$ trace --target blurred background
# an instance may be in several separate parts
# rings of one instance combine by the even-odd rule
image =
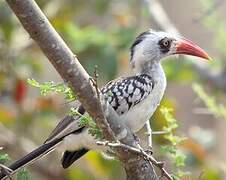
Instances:
[[[183,175],[180,179],[194,179],[217,180],[226,178],[226,100],[225,96],[226,88],[226,68],[225,64],[226,54],[226,0],[161,0],[157,1],[153,0],[148,1],[136,0],[85,0],[36,0],[52,24],[77,56],[81,63],[89,73],[93,75],[95,65],[98,65],[99,81],[100,86],[117,77],[131,73],[129,67],[129,48],[135,37],[141,32],[150,28],[178,33],[195,42],[209,53],[213,60],[210,64],[193,58],[177,57],[171,57],[164,61],[163,65],[167,75],[168,83],[165,95],[160,107],[165,106],[173,109],[173,115],[177,120],[179,126],[175,132],[179,136],[187,138],[177,148],[186,155],[185,165],[181,167],[175,167],[167,153],[161,153],[159,149],[163,145],[169,143],[162,135],[154,135],[154,155],[158,160],[167,161],[166,166],[170,173],[178,168],[191,173],[187,175]],[[0,0],[0,147],[4,147],[0,152],[0,162],[7,164],[29,152],[43,142],[48,136],[51,130],[68,111],[70,106],[60,94],[50,93],[45,96],[40,95],[39,90],[27,84],[27,78],[33,78],[40,82],[50,81],[63,82],[59,76],[38,47],[24,30],[5,2]],[[118,161],[108,161],[98,153],[91,151],[65,171],[60,164],[60,152],[54,152],[45,157],[28,167],[28,179],[43,180],[57,179],[62,180],[118,180],[125,179],[125,174]],[[166,123],[166,119],[158,108],[151,122],[151,126],[154,131],[162,130]],[[194,87],[194,83],[200,84]]]

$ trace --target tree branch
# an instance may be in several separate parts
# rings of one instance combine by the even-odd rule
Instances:
[[[126,149],[130,151],[138,154],[143,156],[143,157],[149,161],[161,170],[162,176],[164,176],[168,179],[171,180],[173,179],[169,173],[165,170],[164,166],[164,162],[160,162],[158,161],[152,156],[146,152],[142,149],[140,149],[126,145],[127,144],[123,144],[120,142],[113,143],[106,141],[97,141],[97,144],[100,145],[112,147],[120,147]]]
[[[62,78],[71,86],[72,90],[76,93],[78,98],[84,107],[94,120],[102,131],[105,138],[110,141],[116,140],[115,137],[119,138],[123,143],[132,146],[137,146],[132,133],[115,115],[116,113],[108,106],[106,106],[106,101],[102,102],[107,119],[105,117],[94,87],[90,82],[90,77],[81,65],[76,57],[61,38],[49,22],[36,3],[32,0],[5,0],[9,5],[16,15],[25,29],[29,34],[31,38],[35,40],[43,52],[48,58]],[[127,173],[127,179],[135,179],[139,180],[154,179],[158,179],[151,164],[142,157],[134,153],[128,152],[120,147],[114,148]]]

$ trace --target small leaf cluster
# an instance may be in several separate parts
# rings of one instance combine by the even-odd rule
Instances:
[[[164,136],[164,138],[168,140],[170,143],[170,145],[165,145],[161,146],[161,151],[165,153],[169,153],[169,154],[172,159],[173,163],[176,168],[181,167],[182,167],[185,165],[185,161],[186,157],[177,147],[185,138],[184,137],[180,137],[176,135],[174,135],[174,131],[177,129],[178,125],[176,119],[173,117],[172,112],[174,110],[164,107],[160,110],[164,117],[165,117],[167,125],[163,127],[163,129],[166,133]],[[174,179],[178,179],[183,176],[187,173],[180,170],[179,169],[175,175],[174,174]]]
[[[0,153],[0,164],[4,164],[10,160],[9,156],[7,155],[9,154]]]
[[[70,110],[69,115],[72,116],[80,116],[79,122],[79,126],[81,127],[85,126],[89,127],[89,131],[88,129],[89,134],[93,136],[96,139],[102,139],[102,133],[100,129],[98,128],[96,124],[91,117],[87,115],[83,115],[78,112],[77,109],[76,109],[72,107]]]
[[[24,168],[21,169],[20,168],[16,176],[16,180],[29,180],[29,178],[28,171]],[[10,159],[9,155],[4,153],[0,153],[0,164],[5,164],[9,162],[10,160]]]
[[[54,92],[59,93],[64,95],[65,100],[70,101],[72,101],[76,99],[76,97],[71,88],[62,83],[56,83],[52,81],[41,83],[38,82],[34,79],[27,79],[28,83],[33,86],[39,88],[41,95],[45,95],[50,92]],[[69,112],[69,115],[72,116],[80,116],[79,123],[79,125],[80,127],[87,126],[89,127],[89,133],[96,139],[100,139],[102,138],[102,134],[100,129],[97,126],[90,116],[83,115],[78,112],[77,109],[72,107]]]
[[[46,95],[47,93],[54,92],[59,93],[64,95],[65,100],[70,101],[72,101],[76,99],[76,97],[74,93],[73,92],[70,87],[69,87],[63,83],[56,83],[52,81],[44,82],[45,83],[40,83],[34,79],[28,79],[27,82],[34,87],[35,87],[39,88],[41,95]]]

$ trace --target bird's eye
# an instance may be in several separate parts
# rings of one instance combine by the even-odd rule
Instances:
[[[164,40],[163,43],[164,46],[167,47],[168,47],[170,42],[168,41],[170,40]]]
[[[164,39],[160,40],[160,45],[162,45],[162,46],[167,48],[168,47],[170,46],[171,40],[167,38],[162,38]]]
[[[166,37],[164,38],[159,41],[159,45],[162,52],[165,53],[169,51],[170,49],[171,44],[172,40]]]

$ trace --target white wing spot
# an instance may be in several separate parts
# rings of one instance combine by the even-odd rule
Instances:
[[[116,93],[117,96],[120,96],[121,94],[120,90],[119,92],[118,90]]]
[[[129,84],[128,88],[128,92],[129,94],[133,92],[134,88],[132,84]]]
[[[138,88],[136,88],[134,92],[135,97],[136,96],[140,94],[140,89]]]

